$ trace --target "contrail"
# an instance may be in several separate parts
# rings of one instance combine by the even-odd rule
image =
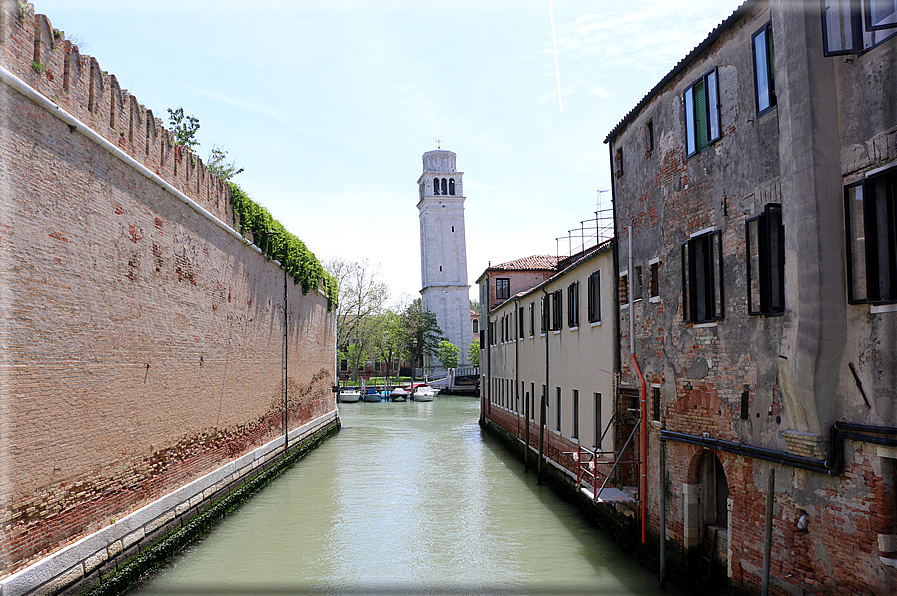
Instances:
[[[556,72],[559,107],[559,112],[562,112],[560,77],[558,62],[558,57],[553,12],[552,0],[549,0],[549,8],[552,32],[552,36],[554,52],[554,56]]]

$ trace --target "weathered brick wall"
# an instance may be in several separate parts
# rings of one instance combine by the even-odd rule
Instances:
[[[21,93],[0,82],[0,339],[3,348],[0,370],[4,425],[0,450],[0,492],[3,498],[0,578],[7,575],[274,438],[283,435],[283,368],[287,364],[290,429],[336,408],[330,389],[334,376],[335,326],[324,295],[304,294],[282,270],[222,224],[194,208]],[[159,122],[67,42],[55,36],[43,16],[7,19],[8,38],[0,46],[3,65],[228,224],[232,218],[225,188],[188,155],[171,150]],[[45,70],[40,74],[31,67],[36,47]]]
[[[895,127],[893,88],[896,42],[892,41],[856,58],[822,56],[820,9],[815,3],[768,2],[754,4],[655,93],[612,138],[611,152],[621,155],[614,178],[621,273],[628,269],[628,226],[632,225],[633,261],[645,273],[652,258],[660,261],[660,300],[634,303],[634,339],[629,336],[629,306],[621,307],[622,386],[636,388],[639,381],[628,355],[631,338],[646,381],[661,385],[663,429],[822,459],[830,425],[837,420],[893,427],[897,403],[894,399],[895,319],[892,312],[876,312],[867,305],[847,305],[842,185],[855,182],[872,168],[894,163]],[[844,474],[834,477],[669,441],[664,479],[659,475],[660,427],[649,430],[648,506],[652,531],[659,529],[660,497],[666,493],[667,537],[681,546],[686,540],[686,484],[698,489],[702,509],[710,498],[702,462],[711,457],[721,462],[731,501],[729,563],[733,582],[758,591],[762,566],[767,473],[776,467],[772,554],[773,594],[805,590],[809,593],[894,593],[897,571],[885,562],[897,528],[896,452],[878,453],[873,445],[846,442]],[[746,223],[769,203],[781,203],[785,233],[785,312],[780,316],[751,316],[747,310]],[[682,242],[709,228],[722,232],[724,320],[695,324],[683,320]],[[704,151],[686,159],[683,90],[715,67],[719,81],[721,137]],[[776,56],[778,107],[758,116],[755,99],[751,36],[771,21]],[[847,365],[854,364],[870,399],[866,405]],[[801,513],[809,515],[809,532],[796,529]],[[747,393],[747,420],[741,417],[741,394]],[[617,293],[622,305],[629,299],[621,281]],[[648,122],[654,135],[653,151],[647,148]]]

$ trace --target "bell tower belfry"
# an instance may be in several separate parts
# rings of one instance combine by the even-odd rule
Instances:
[[[472,334],[471,329],[469,291],[467,275],[466,245],[464,215],[463,173],[456,170],[456,153],[439,149],[422,154],[423,172],[418,180],[421,258],[422,302],[424,309],[435,314],[439,325],[448,340],[460,349],[459,363],[466,364]],[[441,368],[438,361],[424,365]]]

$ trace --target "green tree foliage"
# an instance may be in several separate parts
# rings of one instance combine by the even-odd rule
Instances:
[[[469,300],[470,305],[470,309],[478,313],[480,312],[480,306],[481,306],[478,300]]]
[[[298,237],[292,234],[264,208],[257,204],[236,184],[229,182],[231,201],[234,212],[235,223],[244,237],[250,234],[253,242],[268,258],[279,261],[282,267],[293,279],[295,284],[301,284],[303,294],[321,289],[328,298],[328,310],[331,311],[339,305],[337,280],[327,272],[315,256]]]
[[[407,331],[406,342],[406,349],[413,364],[423,362],[425,356],[436,357],[438,354],[440,342],[445,339],[441,330],[438,325],[436,314],[424,310],[421,300],[417,298],[409,305],[402,314],[403,325]]]
[[[339,349],[354,344],[358,345],[356,355],[369,352],[368,346],[378,332],[378,324],[374,319],[383,314],[385,304],[389,297],[389,286],[379,279],[379,264],[373,265],[367,260],[358,262],[334,258],[323,265],[338,288],[337,329],[337,345]],[[355,368],[366,361],[362,359],[348,359]]]
[[[388,367],[390,363],[396,360],[401,361],[407,357],[404,350],[405,339],[406,335],[401,316],[393,310],[388,309],[381,315],[373,319],[374,331],[371,335],[370,344],[372,356],[377,360],[386,363],[387,368],[385,375],[388,383],[390,369]]]
[[[174,110],[170,108],[168,109],[169,119],[169,124],[174,135],[174,145],[187,147],[191,151],[200,145],[196,138],[196,134],[200,126],[198,118],[191,115],[185,115],[183,108],[181,107]]]
[[[444,340],[440,342],[438,352],[438,358],[443,367],[447,369],[452,368],[457,368],[459,360],[460,350],[461,349],[448,341]]]
[[[207,169],[211,174],[216,176],[226,182],[235,176],[243,172],[244,168],[237,168],[234,161],[227,163],[227,152],[220,147],[214,146],[211,151],[206,164]]]
[[[479,340],[475,340],[470,344],[468,351],[468,361],[471,365],[476,366],[480,366],[480,344]]]

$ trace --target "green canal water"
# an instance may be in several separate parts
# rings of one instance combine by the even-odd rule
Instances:
[[[214,528],[212,532],[150,578],[135,592],[143,595],[216,594],[683,594],[675,590],[658,590],[656,575],[625,554],[611,538],[584,520],[576,507],[558,498],[549,487],[536,485],[534,473],[523,474],[522,464],[477,426],[479,399],[441,395],[431,402],[339,404],[343,429]]]

